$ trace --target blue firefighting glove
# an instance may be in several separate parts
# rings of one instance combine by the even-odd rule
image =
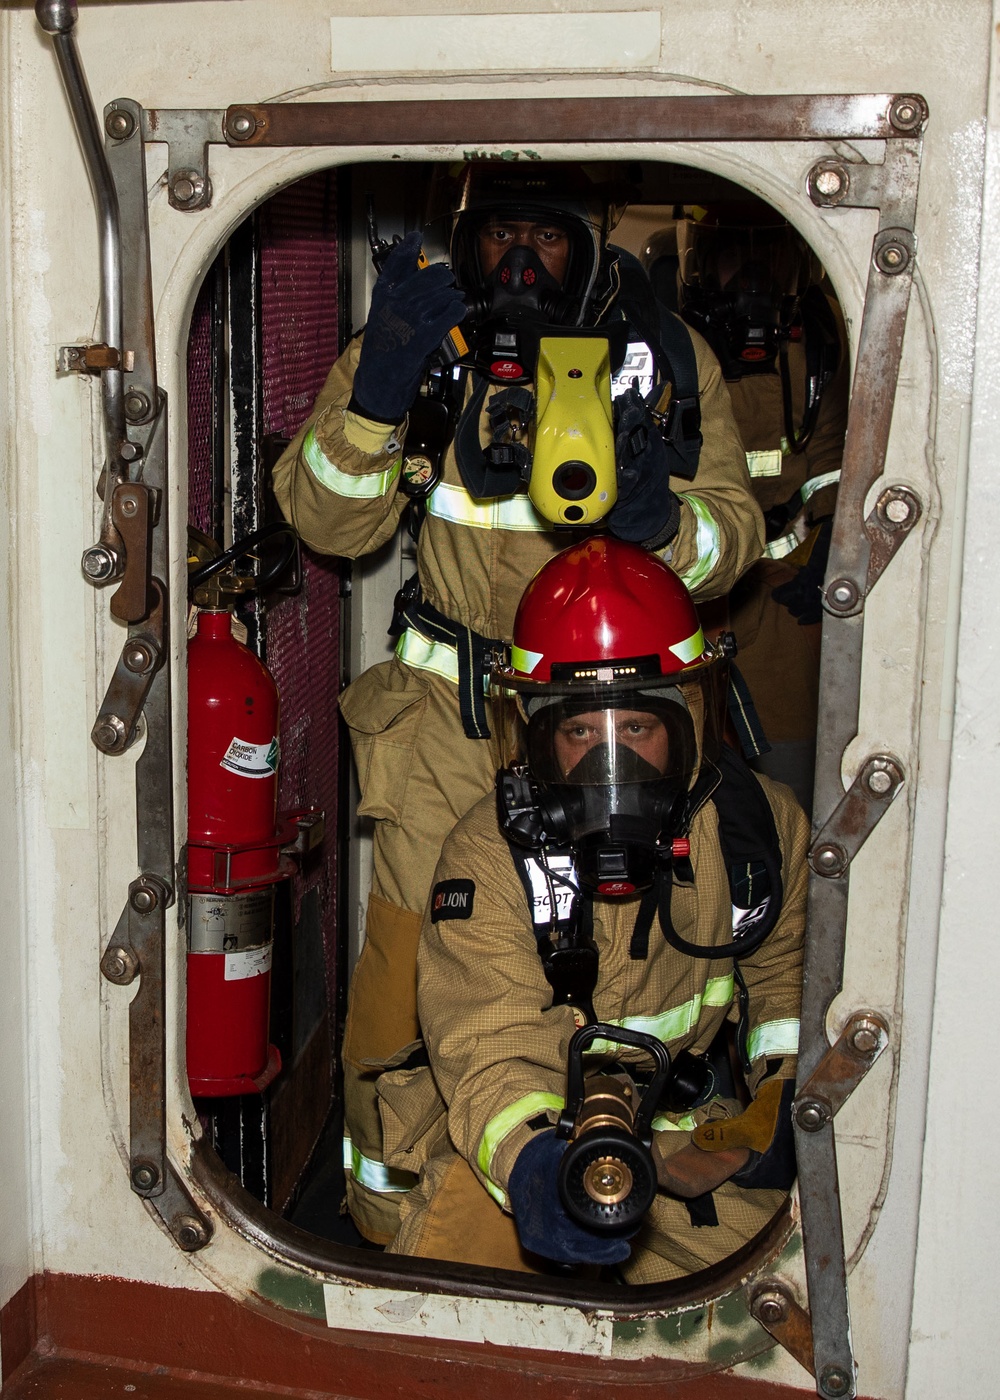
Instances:
[[[816,526],[814,538],[807,562],[801,567],[794,578],[774,589],[771,596],[777,602],[785,607],[797,619],[800,627],[818,623],[822,620],[822,590],[825,578],[832,532],[832,517],[827,517]]]
[[[630,1248],[625,1238],[601,1236],[578,1225],[566,1213],[559,1196],[558,1181],[560,1162],[569,1143],[557,1138],[553,1129],[537,1132],[518,1155],[508,1183],[508,1196],[521,1243],[526,1250],[558,1263],[569,1264],[616,1264],[628,1259]]]
[[[395,424],[402,421],[415,397],[431,357],[451,329],[466,316],[467,310],[450,269],[443,264],[432,264],[422,269],[417,265],[422,241],[419,231],[413,231],[393,248],[375,284],[349,408],[371,420]]]
[[[633,386],[615,401],[616,433],[615,448],[618,471],[618,499],[606,519],[611,534],[622,540],[641,544],[650,549],[663,548],[676,534],[680,518],[680,502],[670,488],[667,447],[640,394]]]

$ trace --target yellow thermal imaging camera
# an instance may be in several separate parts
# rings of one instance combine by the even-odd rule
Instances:
[[[617,498],[617,485],[611,385],[610,347],[607,337],[553,335],[540,337],[535,379],[536,410],[531,443],[532,458],[527,495],[538,513],[553,524],[567,526],[592,526],[609,513]]]

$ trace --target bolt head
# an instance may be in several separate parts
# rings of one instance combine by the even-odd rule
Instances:
[[[854,1050],[863,1055],[871,1055],[877,1050],[880,1042],[880,1036],[877,1028],[869,1023],[862,1023],[851,1035],[850,1042]]]
[[[125,439],[119,446],[119,456],[123,461],[131,463],[139,459],[142,455],[142,448],[140,444]]]
[[[828,168],[820,171],[815,180],[815,187],[819,193],[828,197],[838,194],[843,186],[843,180],[841,174],[833,168]]]
[[[128,970],[128,966],[124,954],[120,952],[117,952],[108,956],[105,969],[108,976],[115,978],[120,978],[125,976]]]
[[[92,739],[96,746],[103,752],[111,754],[122,751],[126,746],[128,735],[127,727],[123,719],[116,715],[108,715],[103,717],[96,723],[92,732]]]
[[[105,128],[108,135],[114,139],[120,141],[128,139],[136,129],[136,123],[133,114],[123,109],[115,109],[108,114],[105,121]]]
[[[885,514],[888,520],[895,524],[903,524],[909,519],[911,512],[911,505],[904,497],[893,497],[885,504]]]
[[[93,582],[102,582],[114,576],[117,561],[113,553],[104,546],[96,545],[84,551],[81,561],[81,565],[84,575]]]
[[[824,1368],[819,1379],[820,1388],[823,1394],[834,1400],[838,1400],[842,1397],[849,1395],[852,1387],[851,1378],[848,1372],[840,1366],[832,1365]]]
[[[137,1190],[148,1191],[156,1185],[159,1178],[159,1171],[150,1163],[140,1163],[133,1168],[131,1175],[132,1183]]]
[[[773,1326],[778,1324],[786,1318],[788,1313],[788,1301],[782,1293],[775,1289],[758,1294],[753,1301],[753,1312],[757,1319],[766,1326]]]
[[[891,242],[886,242],[876,252],[874,261],[877,268],[887,275],[893,275],[904,270],[909,261],[909,251],[901,243]]]
[[[203,178],[197,171],[183,170],[175,173],[170,184],[170,195],[173,202],[178,206],[187,207],[195,205],[200,202],[205,192],[205,182]]]
[[[905,95],[896,98],[890,105],[889,114],[890,123],[898,130],[905,131],[914,131],[922,124],[925,114],[924,106],[920,99],[912,96]]]
[[[870,790],[877,795],[884,795],[893,787],[891,774],[882,769],[875,769],[868,775],[867,785]]]
[[[201,1221],[192,1216],[181,1216],[175,1221],[174,1230],[177,1241],[181,1248],[190,1251],[200,1248],[208,1241],[208,1235]]]

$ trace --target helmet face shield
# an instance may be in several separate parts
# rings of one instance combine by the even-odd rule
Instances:
[[[530,771],[538,782],[612,786],[670,779],[686,786],[697,760],[692,721],[679,695],[666,691],[622,697],[609,706],[606,697],[563,697],[544,704],[540,698],[529,703],[531,712],[527,728],[527,760]]]

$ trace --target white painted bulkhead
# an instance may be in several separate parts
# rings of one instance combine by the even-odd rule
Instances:
[[[882,1010],[893,1026],[893,1046],[837,1119],[848,1253],[852,1254],[852,1327],[862,1393],[885,1398],[993,1394],[985,1352],[999,1243],[991,1190],[998,1140],[988,1077],[993,992],[995,706],[1000,666],[992,628],[1000,330],[997,251],[980,234],[984,178],[993,223],[998,199],[996,129],[985,121],[996,15],[984,0],[927,5],[716,0],[707,6],[558,2],[422,0],[423,27],[406,0],[381,0],[377,13],[412,36],[413,72],[355,23],[350,73],[333,70],[331,24],[373,18],[372,5],[343,0],[284,0],[279,27],[269,0],[181,0],[177,3],[83,5],[77,34],[97,107],[124,95],[150,107],[218,107],[291,93],[323,100],[470,97],[671,94],[708,88],[752,92],[922,92],[929,104],[917,224],[919,273],[910,310],[885,482],[913,487],[926,512],[868,602],[860,732],[845,764],[886,749],[904,761],[908,784],[853,866],[845,991],[833,1008],[833,1030],[856,1008]],[[96,533],[95,456],[101,450],[96,386],[54,373],[56,348],[94,335],[98,294],[96,235],[90,193],[49,45],[28,5],[0,3],[0,196],[6,216],[0,255],[5,361],[0,393],[4,549],[0,777],[12,799],[0,809],[4,857],[0,1023],[6,1116],[0,1143],[0,1305],[35,1271],[115,1275],[171,1285],[250,1291],[263,1260],[224,1226],[200,1256],[183,1257],[131,1193],[121,1158],[127,1135],[127,989],[102,984],[97,963],[135,873],[133,758],[99,756],[88,733],[122,641],[103,596],[84,583],[77,561]],[[338,160],[338,152],[210,149],[213,207],[195,215],[170,209],[163,184],[164,148],[147,149],[159,374],[171,402],[173,588],[183,598],[185,517],[184,349],[193,296],[220,243],[251,206],[298,175]],[[740,180],[775,203],[812,241],[842,297],[855,349],[875,215],[858,210],[815,211],[803,191],[816,146],[736,146],[639,148],[637,158],[690,160]],[[568,68],[557,43],[528,76],[503,72],[504,50],[448,23],[539,14],[572,30]],[[181,937],[168,967],[168,1034],[173,1072],[167,1118],[175,1157],[184,1160],[190,1103],[175,1038],[182,1021]],[[182,627],[174,612],[175,750],[184,753]],[[812,1389],[798,1365],[777,1350],[761,1375]],[[604,13],[617,12],[618,49],[590,62]],[[413,146],[393,153],[404,159],[460,159],[462,150],[421,147],[416,121]],[[183,831],[183,767],[178,763],[178,824]],[[381,160],[389,153],[374,147],[344,157]],[[542,155],[576,157],[581,148],[550,147]],[[622,36],[637,36],[626,66]]]

